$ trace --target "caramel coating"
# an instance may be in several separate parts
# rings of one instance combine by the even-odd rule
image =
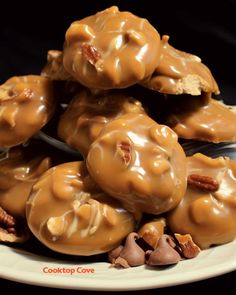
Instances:
[[[111,120],[127,113],[145,113],[140,102],[131,97],[120,94],[92,94],[89,90],[84,90],[74,97],[67,109],[60,119],[58,126],[58,134],[67,144],[81,152],[85,156],[87,155],[90,145],[98,136],[104,126]]]
[[[47,54],[47,63],[42,70],[41,75],[41,76],[54,80],[73,81],[74,81],[74,78],[68,73],[66,71],[63,65],[63,55],[62,51],[56,50],[49,50]]]
[[[171,107],[172,111],[165,123],[170,126],[178,135],[180,138],[189,139],[201,140],[215,143],[236,141],[236,113],[232,111],[229,107],[225,105],[221,102],[205,96],[200,97],[186,97],[177,101],[175,101]]]
[[[51,81],[43,77],[32,75],[29,76],[13,77],[0,86],[0,147],[10,147],[21,144],[26,141],[35,134],[47,123],[53,112],[54,108],[53,102],[54,98],[53,91],[53,85]]]
[[[146,19],[140,18],[129,12],[120,12],[118,7],[114,6],[83,19],[72,23],[66,33],[65,40],[66,38],[63,56],[63,63],[66,70],[77,80],[82,84],[90,88],[104,89],[119,88],[124,88],[134,84],[150,76],[154,71],[158,64],[160,56],[160,37],[158,33]]]
[[[199,95],[203,92],[212,92],[219,95],[219,89],[217,84],[208,67],[203,64],[198,56],[194,55],[178,50],[171,46],[168,42],[170,36],[164,35],[161,41],[161,51],[160,62],[152,76],[142,83],[142,85],[154,90],[158,91],[162,93],[171,94],[184,94]]]
[[[214,159],[212,159],[201,154],[196,154],[193,156],[188,158],[188,174],[196,174],[211,177],[217,181],[219,185],[219,189],[215,191],[208,191],[205,189],[201,189],[199,185],[196,189],[192,186],[187,188],[186,194],[178,206],[171,212],[170,212],[167,220],[170,227],[173,232],[177,232],[181,234],[190,234],[197,245],[203,249],[210,247],[212,245],[223,244],[232,241],[236,236],[236,184],[235,180],[236,174],[236,162],[226,157],[221,157]]]
[[[26,210],[28,225],[35,236],[45,245],[55,251],[67,254],[80,255],[92,255],[106,252],[118,246],[126,235],[133,231],[135,225],[133,216],[122,208],[119,203],[109,197],[99,190],[93,182],[87,172],[86,167],[83,162],[70,162],[53,167],[45,173],[33,187],[32,192],[28,201]]]
[[[176,134],[168,127],[163,125],[158,124],[146,115],[140,114],[126,114],[110,122],[104,127],[96,141],[91,146],[87,158],[87,166],[90,173],[93,178],[104,191],[121,201],[124,206],[128,211],[137,213],[142,212],[157,214],[168,211],[176,206],[183,196],[186,188],[186,157],[181,147],[178,143]]]
[[[11,148],[8,152],[1,154],[0,165],[0,206],[4,208],[9,214],[16,218],[25,218],[25,210],[26,202],[31,190],[32,186],[45,171],[50,168],[51,163],[49,158],[44,156],[30,153],[28,148],[19,147]]]

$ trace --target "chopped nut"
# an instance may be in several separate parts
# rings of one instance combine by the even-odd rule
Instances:
[[[127,260],[121,257],[117,257],[119,258],[116,258],[113,264],[114,266],[118,267],[129,268],[130,266],[127,261]]]
[[[16,222],[13,216],[9,215],[1,206],[0,208],[0,225],[4,226],[4,228],[11,228],[15,226]]]
[[[135,44],[141,47],[142,46],[144,46],[147,41],[146,42],[146,38],[144,34],[140,32],[138,32],[134,30],[128,30],[125,37],[126,37],[128,41],[132,41]]]
[[[199,253],[201,251],[199,247],[194,243],[190,234],[183,235],[176,233],[174,235],[178,242],[180,247],[181,253],[184,258],[192,258],[196,257]]]
[[[20,243],[24,242],[29,239],[30,234],[29,233],[29,229],[16,222],[15,218],[7,213],[1,206],[0,208],[0,242]]]
[[[95,33],[93,29],[89,26],[85,24],[77,23],[79,22],[73,22],[70,27],[66,33],[66,37],[65,35],[66,41],[69,45],[70,44],[74,42],[87,42],[94,38],[95,37]]]
[[[60,216],[58,217],[50,217],[47,222],[47,228],[49,232],[50,232],[52,236],[56,236],[56,237],[60,236],[64,233],[66,228],[65,225],[65,221],[64,216]]]
[[[22,243],[28,240],[30,236],[30,233],[28,228],[25,228],[22,230],[21,231],[12,233],[7,230],[0,228],[0,242],[15,243]]]
[[[193,188],[195,188],[207,191],[217,191],[219,188],[219,184],[216,180],[209,176],[200,175],[194,174],[192,174],[188,176],[188,185]]]
[[[33,94],[33,91],[31,89],[27,88],[25,88],[16,98],[17,101],[19,102],[23,102],[28,100],[32,98]]]
[[[138,233],[141,238],[143,238],[146,243],[148,243],[154,250],[157,246],[157,244],[160,238],[164,233],[164,229],[166,225],[165,219],[164,218],[160,218],[146,223],[139,229]]]
[[[119,257],[121,250],[122,252],[123,247],[124,246],[120,245],[119,246],[108,252],[108,259],[114,266],[115,264],[115,260]]]
[[[131,160],[131,147],[130,143],[126,142],[123,141],[123,142],[118,143],[117,145],[117,149],[119,156],[120,154],[126,166],[128,166]]]
[[[95,65],[101,57],[101,55],[94,46],[87,44],[83,44],[82,47],[82,53],[83,55],[88,61],[91,65]]]

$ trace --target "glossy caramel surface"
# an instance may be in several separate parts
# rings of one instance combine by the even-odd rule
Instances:
[[[168,116],[166,123],[177,133],[180,138],[207,141],[216,143],[223,142],[231,142],[236,141],[236,114],[233,109],[214,99],[206,97],[192,97],[188,96],[174,102],[170,109],[169,109],[171,113]]]
[[[33,187],[26,209],[28,226],[36,237],[44,244],[51,249],[57,252],[76,255],[92,255],[106,252],[114,248],[121,243],[122,239],[129,233],[133,231],[135,225],[133,216],[120,206],[120,204],[104,193],[97,187],[88,174],[85,166],[83,162],[70,162],[53,167],[45,173]]]
[[[160,56],[160,37],[158,33],[146,19],[140,18],[129,12],[120,12],[117,6],[113,6],[105,10],[83,19],[72,23],[66,32],[63,56],[63,61],[65,69],[77,80],[82,84],[90,88],[106,89],[117,88],[124,88],[134,84],[150,76],[154,71],[158,64]]]
[[[181,51],[175,48],[168,43],[169,37],[170,36],[164,35],[161,41],[161,48],[160,61],[155,71],[152,76],[142,83],[143,85],[149,88],[163,93],[170,94],[183,94],[185,93],[193,95],[199,95],[203,92],[210,92],[214,93],[219,94],[219,89],[217,84],[211,72],[207,66],[203,64],[198,56]]]
[[[141,103],[137,100],[129,96],[115,93],[109,93],[94,94],[87,90],[83,90],[75,96],[64,113],[59,120],[58,129],[58,134],[67,144],[81,152],[86,157],[89,148],[91,144],[99,135],[102,129],[109,121],[127,113],[145,113]]]
[[[236,236],[236,161],[230,159],[226,157],[221,157],[214,159],[208,157],[201,154],[196,154],[193,156],[188,158],[188,175],[194,174],[211,177],[218,182],[219,188],[215,191],[201,190],[201,189],[188,186],[185,196],[177,207],[169,214],[168,223],[172,231],[183,234],[191,234],[192,237],[195,243],[203,249],[211,246],[212,245],[223,244],[232,241]]]
[[[48,121],[54,110],[54,100],[53,85],[51,81],[44,77],[33,75],[28,76],[12,77],[0,86],[0,148],[14,146],[23,143],[39,131]]]
[[[26,201],[30,193],[32,186],[45,171],[50,168],[51,165],[50,158],[38,153],[33,151],[31,148],[15,147],[6,152],[1,154],[0,161],[0,206],[15,218],[25,218],[25,211]]]
[[[87,166],[91,175],[101,188],[109,194],[122,202],[125,208],[132,212],[143,212],[157,214],[168,211],[176,206],[183,196],[186,188],[186,157],[181,147],[178,143],[176,134],[168,127],[164,125],[160,125],[147,116],[142,114],[126,114],[112,121],[105,126],[97,140],[91,146],[87,158]]]

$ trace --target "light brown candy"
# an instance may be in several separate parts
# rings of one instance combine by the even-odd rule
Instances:
[[[106,252],[118,246],[126,235],[133,231],[135,225],[133,216],[120,206],[120,204],[102,192],[93,182],[89,175],[83,162],[70,162],[53,167],[44,174],[34,186],[27,204],[26,212],[28,225],[32,232],[44,245],[57,252],[76,255],[93,255]]]
[[[142,85],[154,90],[158,91],[162,93],[171,94],[184,94],[199,95],[203,92],[212,92],[216,94],[219,94],[218,86],[213,77],[210,71],[207,66],[202,63],[200,58],[194,55],[178,50],[171,46],[168,42],[170,36],[164,35],[161,41],[161,51],[160,62],[157,67],[154,73],[146,81],[142,82]]]
[[[114,6],[78,21],[73,22],[66,32],[64,49],[63,54],[63,63],[66,70],[77,80],[82,84],[90,88],[105,89],[120,88],[124,88],[134,84],[150,76],[154,71],[158,64],[160,56],[160,37],[158,33],[146,19],[140,18],[129,12],[120,12],[118,7]]]
[[[54,100],[53,85],[51,81],[46,78],[40,76],[28,75],[30,76],[13,77],[0,86],[0,147],[10,147],[21,144],[37,133],[49,120],[54,110]]]
[[[137,100],[131,97],[117,93],[92,94],[89,90],[83,90],[76,95],[70,103],[64,114],[61,117],[58,126],[58,135],[69,145],[75,149],[79,150],[85,157],[91,144],[96,139],[104,126],[113,119],[127,113],[145,113],[141,103]]]
[[[182,234],[190,234],[197,245],[202,249],[210,247],[212,245],[223,244],[232,241],[236,236],[236,184],[235,180],[236,174],[236,162],[226,157],[221,157],[214,159],[212,159],[201,154],[196,154],[193,156],[188,158],[188,174],[192,176],[192,174],[201,176],[198,181],[195,182],[195,188],[192,183],[188,188],[184,197],[180,203],[169,215],[167,219],[169,225],[172,231]],[[206,186],[204,184],[209,183],[209,177],[218,182],[219,188],[215,190],[206,190]]]
[[[7,153],[2,154],[2,159],[0,159],[0,205],[11,215],[16,218],[25,218],[25,211],[26,201],[30,193],[31,189],[33,185],[37,180],[51,165],[50,158],[45,157],[42,152],[40,156],[37,151],[32,150],[31,147],[16,147],[11,149]]]
[[[170,104],[169,108],[170,113],[165,123],[170,126],[178,135],[180,138],[206,141],[215,143],[236,141],[236,113],[226,105],[205,95],[201,97],[191,97],[187,96],[176,100],[175,98],[172,104],[170,99]]]
[[[183,197],[186,187],[186,157],[181,147],[178,143],[176,134],[171,129],[166,126],[158,124],[146,115],[140,114],[126,114],[110,122],[104,127],[99,136],[90,147],[87,159],[87,166],[91,175],[101,188],[110,195],[121,201],[125,208],[132,212],[144,212],[154,214],[158,214],[168,211],[176,206]]]
[[[42,70],[41,75],[41,76],[54,80],[72,81],[76,80],[68,73],[67,73],[63,65],[63,55],[62,51],[56,50],[49,50],[47,54],[47,63]]]

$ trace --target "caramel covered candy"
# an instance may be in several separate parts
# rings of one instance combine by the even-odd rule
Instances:
[[[85,157],[91,144],[96,139],[104,126],[111,120],[127,113],[145,113],[141,103],[133,98],[125,95],[113,93],[103,94],[93,94],[88,90],[84,90],[74,97],[74,98],[70,103],[67,109],[60,119],[58,126],[58,135],[69,145],[75,149],[79,150]]]
[[[124,88],[134,84],[150,76],[154,71],[158,64],[160,56],[160,37],[158,33],[146,19],[140,18],[129,12],[120,12],[118,7],[114,6],[78,21],[73,22],[67,31],[65,37],[65,44],[63,54],[63,63],[66,70],[77,80],[82,84],[90,88],[104,89],[119,88]]]
[[[175,207],[182,198],[186,188],[186,158],[182,149],[177,140],[177,136],[169,127],[158,124],[146,115],[140,114],[126,114],[108,123],[101,132],[98,138],[90,147],[87,159],[87,166],[91,175],[101,188],[109,194],[121,201],[125,208],[132,212],[144,212],[154,214],[159,214],[167,211]]]
[[[47,54],[47,63],[44,67],[41,73],[41,76],[54,80],[73,81],[75,80],[65,69],[63,65],[63,55],[62,51],[56,50],[49,50]]]
[[[203,92],[212,92],[219,95],[219,89],[217,84],[208,67],[203,64],[198,56],[194,55],[178,50],[171,46],[168,42],[170,36],[164,35],[161,41],[161,49],[160,62],[156,68],[155,72],[146,81],[142,82],[142,85],[154,90],[158,91],[162,93],[171,94],[184,94],[199,95]]]
[[[45,171],[51,167],[50,158],[46,157],[42,154],[40,155],[29,147],[24,148],[22,147],[16,147],[11,149],[7,152],[2,154],[0,160],[0,206],[6,210],[10,214],[16,218],[25,218],[25,211],[26,201],[30,193],[32,186]]]
[[[197,245],[202,249],[210,247],[212,245],[223,244],[232,241],[236,236],[236,184],[235,180],[236,174],[236,162],[226,157],[221,157],[214,159],[208,157],[201,154],[196,154],[188,159],[188,187],[185,195],[181,202],[173,211],[169,213],[168,219],[168,223],[172,231],[182,234],[190,234]]]
[[[30,76],[13,77],[0,86],[0,147],[10,147],[21,144],[26,141],[35,134],[47,123],[53,112],[54,108],[54,104],[53,85],[51,81],[46,78],[40,76],[28,75]]]
[[[177,133],[180,138],[188,139],[201,140],[215,143],[236,141],[236,113],[226,105],[205,95],[201,97],[191,97],[187,96],[180,99],[170,99],[170,104],[169,108],[170,114],[167,118],[166,123],[168,125]]]
[[[83,162],[71,162],[56,166],[47,171],[34,186],[27,204],[27,219],[29,227],[35,236],[45,245],[55,251],[67,254],[80,255],[93,255],[109,251],[119,245],[124,237],[129,233],[133,231],[135,225],[133,216],[121,207],[119,203],[99,190],[93,182],[87,172],[86,167]]]

